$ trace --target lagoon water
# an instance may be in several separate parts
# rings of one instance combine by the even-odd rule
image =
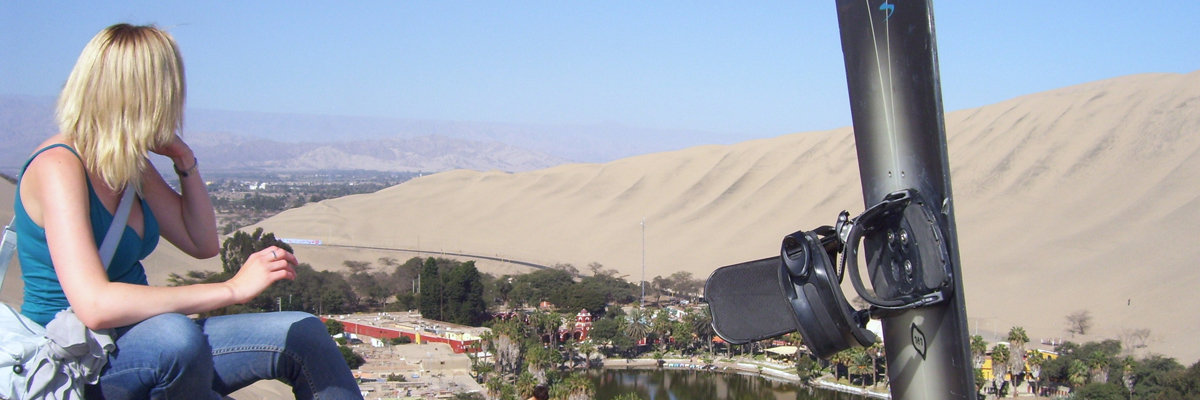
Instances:
[[[589,376],[596,385],[596,399],[611,399],[623,393],[634,392],[643,400],[781,400],[864,400],[862,396],[812,388],[798,384],[769,380],[759,376],[707,371],[658,369],[653,370],[623,369],[604,369],[591,372]]]

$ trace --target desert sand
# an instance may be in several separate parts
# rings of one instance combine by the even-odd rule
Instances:
[[[1025,96],[983,107],[947,113],[946,121],[968,315],[972,331],[996,341],[1013,326],[1023,326],[1035,342],[1059,338],[1079,341],[1115,338],[1138,328],[1152,331],[1145,351],[1168,354],[1189,365],[1200,358],[1200,346],[1191,331],[1200,325],[1200,315],[1177,310],[1199,304],[1200,245],[1200,71],[1188,74],[1146,74],[1122,77]],[[257,225],[282,237],[320,239],[327,243],[427,249],[495,255],[547,265],[570,263],[581,268],[595,261],[638,280],[642,269],[642,224],[645,219],[645,278],[686,270],[703,279],[716,267],[777,254],[781,238],[790,232],[833,223],[838,211],[864,209],[850,127],[828,131],[800,133],[724,146],[705,146],[628,158],[602,164],[575,164],[522,173],[452,171],[424,177],[374,193],[330,200],[284,212]],[[1094,329],[1087,337],[1068,337],[1066,315],[1084,309],[1093,315]],[[302,258],[310,248],[296,248]]]
[[[1193,339],[1200,315],[1185,311],[1200,303],[1200,245],[1200,71],[1187,74],[1142,74],[1106,80],[1020,97],[988,106],[947,113],[946,122],[968,318],[973,332],[998,341],[1012,326],[1024,326],[1034,343],[1055,338],[1079,341],[1119,338],[1135,329],[1150,329],[1151,335],[1141,353],[1167,354],[1188,365],[1200,359],[1200,343]],[[257,225],[281,237],[316,239],[329,243],[491,255],[547,265],[570,263],[581,269],[594,261],[619,271],[632,281],[641,279],[644,229],[645,278],[687,270],[702,279],[719,266],[777,254],[781,237],[794,231],[833,223],[839,210],[863,211],[851,128],[806,132],[724,146],[705,146],[628,158],[602,164],[573,164],[516,174],[459,170],[430,175],[371,194],[333,199],[284,212]],[[315,246],[297,246],[297,255],[318,269],[341,269],[343,260],[373,261],[384,255],[404,260],[413,253],[377,254]],[[166,245],[145,264],[157,284],[171,271],[220,268],[213,259],[197,264]],[[1065,315],[1088,309],[1095,327],[1086,337],[1069,337]],[[10,202],[11,185],[0,184],[0,201]],[[481,265],[485,271],[507,272],[504,266]]]

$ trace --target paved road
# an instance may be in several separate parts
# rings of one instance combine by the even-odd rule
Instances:
[[[361,249],[408,252],[413,253],[423,253],[462,257],[502,262],[526,266],[538,269],[549,269],[549,266],[522,261],[490,256],[473,254],[438,251],[419,250],[400,248],[394,248],[371,246],[339,245],[337,244],[321,244],[321,246],[354,249]]]

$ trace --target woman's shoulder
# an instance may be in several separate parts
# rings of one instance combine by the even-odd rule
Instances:
[[[26,172],[32,169],[49,169],[56,170],[65,169],[65,171],[75,172],[83,170],[83,166],[77,153],[72,146],[70,141],[65,138],[61,133],[51,137],[37,146],[35,150],[30,154],[25,168]]]
[[[88,181],[86,169],[79,156],[67,141],[61,140],[60,134],[42,143],[32,154],[22,169],[20,177],[20,187],[22,192],[39,188],[46,182],[56,182],[62,184],[85,183]]]

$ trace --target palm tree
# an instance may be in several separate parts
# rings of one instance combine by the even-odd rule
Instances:
[[[520,399],[527,399],[533,395],[533,391],[537,384],[536,378],[530,373],[526,371],[521,373],[516,379],[515,386],[517,394]]]
[[[872,375],[872,380],[874,380],[874,370],[870,370],[874,363],[872,358],[863,347],[852,347],[850,350],[850,361],[851,365],[850,372],[861,377],[868,374]],[[866,382],[865,378],[861,378],[862,386],[866,388]]]
[[[643,309],[637,308],[632,310],[627,314],[628,320],[623,329],[625,334],[631,339],[636,342],[645,339],[648,335],[650,331],[647,319],[647,312]]]
[[[1033,386],[1035,394],[1037,392],[1040,379],[1041,368],[1046,360],[1045,356],[1039,351],[1034,349],[1027,361],[1032,377],[1029,383]]]
[[[585,369],[590,369],[592,357],[590,356],[598,349],[590,339],[580,343],[579,347],[579,351],[584,354],[585,358]]]
[[[1087,383],[1088,376],[1090,371],[1087,364],[1082,360],[1074,359],[1068,367],[1068,379],[1073,389],[1078,389]]]
[[[839,367],[844,366],[848,366],[852,358],[851,349],[846,349],[833,354],[829,359],[833,372],[835,380],[839,379]],[[849,374],[847,374],[847,378],[849,379]]]
[[[665,351],[668,343],[668,339],[670,336],[674,327],[667,309],[658,309],[651,321],[651,329],[660,343],[660,350]]]
[[[547,370],[561,364],[562,358],[560,353],[554,349],[544,347],[540,345],[533,345],[526,353],[525,357],[528,371],[535,379],[537,383],[544,384],[547,382],[546,375]]]
[[[535,326],[538,330],[539,334],[549,336],[549,340],[551,347],[557,347],[558,337],[558,329],[562,324],[562,318],[560,314],[553,312],[538,312],[533,315],[533,321]]]
[[[1007,370],[1007,365],[1011,357],[1010,349],[1005,344],[998,344],[992,348],[992,355],[993,379],[998,382],[1004,379],[1005,373]]]
[[[713,338],[715,335],[712,325],[712,319],[711,312],[707,306],[702,308],[698,312],[690,313],[688,315],[693,326],[692,328],[698,337],[706,343],[710,356],[713,352]]]
[[[1103,352],[1099,350],[1096,350],[1087,357],[1086,363],[1090,370],[1094,382],[1107,383],[1108,375],[1108,368],[1111,362],[1108,356]]]
[[[672,325],[672,331],[676,341],[676,347],[681,350],[685,350],[690,354],[695,354],[694,350],[699,338],[694,329],[694,325],[686,320],[687,314],[685,314],[684,318],[674,322]]]
[[[879,368],[878,359],[884,357],[884,352],[885,350],[880,339],[875,339],[877,340],[865,349],[866,353],[870,358],[872,363],[871,372],[872,382],[872,386],[877,386],[878,368]]]
[[[502,374],[507,373],[515,374],[519,372],[522,355],[521,345],[512,337],[507,334],[502,333],[492,340],[492,347],[493,359],[497,368]]]
[[[488,398],[497,399],[501,398],[504,385],[499,376],[495,376],[487,380],[485,385],[488,394]]]
[[[556,399],[573,400],[591,400],[595,394],[595,389],[591,380],[581,375],[576,374],[567,377],[559,382],[551,388],[551,397]]]
[[[987,343],[981,335],[973,335],[971,338],[970,348],[973,356],[976,367],[982,367],[983,361],[987,351]]]
[[[1007,336],[1007,341],[1011,344],[1013,356],[1011,358],[1010,362],[1012,374],[1012,384],[1015,389],[1016,383],[1017,375],[1024,372],[1025,368],[1024,355],[1025,357],[1025,344],[1029,342],[1029,338],[1023,328],[1018,326],[1011,328]]]
[[[800,359],[803,355],[800,349],[803,343],[803,336],[798,332],[793,332],[784,336],[784,339],[791,345],[796,347],[796,350],[794,354],[794,361],[798,364]]]
[[[561,345],[561,348],[566,351],[566,355],[563,361],[567,363],[569,369],[573,371],[575,367],[575,362],[574,357],[576,348],[579,342],[575,340],[573,336],[568,336]]]

